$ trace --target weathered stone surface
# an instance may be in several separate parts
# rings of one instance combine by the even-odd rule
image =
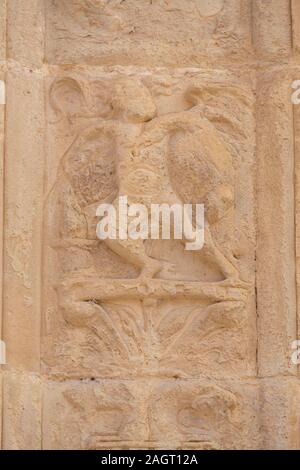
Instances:
[[[1,0],[0,3],[0,62],[5,61],[6,57],[6,4],[6,0]]]
[[[80,0],[47,0],[46,51],[47,62],[58,64],[80,63],[93,64],[162,66],[198,66],[213,59],[222,61],[227,58],[244,60],[246,56],[251,55],[251,3],[243,0],[152,0],[125,0],[84,1]]]
[[[255,48],[256,55],[265,62],[273,62],[282,61],[291,54],[292,44],[292,2],[289,0],[252,0],[253,22],[253,41]],[[296,15],[293,16],[296,22]]]
[[[45,364],[47,373],[73,377],[97,377],[155,375],[197,377],[214,374],[255,374],[255,340],[254,283],[253,273],[255,237],[253,226],[253,168],[254,130],[252,83],[245,76],[245,88],[237,86],[240,78],[228,73],[196,72],[182,72],[177,74],[145,75],[133,70],[130,76],[119,70],[86,80],[82,76],[57,78],[49,84],[49,114],[48,166],[58,168],[55,179],[49,186],[46,209],[46,221],[48,270],[45,274],[47,333],[45,340]],[[216,183],[205,178],[220,178],[203,172],[203,154],[207,153],[207,158],[223,172],[218,184],[240,201],[239,206],[233,209],[231,198],[216,206],[208,191],[207,206],[212,205],[208,215],[211,219],[211,242],[200,253],[185,252],[180,241],[149,241],[145,251],[142,241],[139,248],[141,259],[131,264],[131,240],[123,241],[125,256],[118,256],[118,245],[99,243],[96,236],[95,217],[96,206],[110,197],[116,200],[122,192],[138,203],[188,202],[200,200],[205,194],[205,187]],[[142,265],[151,265],[153,258],[161,268],[154,281],[145,277],[145,293],[141,291],[140,280],[135,278]],[[152,120],[146,125],[130,122],[131,105],[137,106],[136,112],[148,119],[147,108],[143,109],[143,96],[151,96]],[[151,175],[145,193],[136,191],[144,175]],[[228,106],[234,109],[237,117],[232,117],[232,134],[225,132],[229,123]],[[226,216],[219,223],[216,211],[225,211]],[[89,352],[83,356],[77,342]],[[159,192],[153,193],[151,177]],[[223,247],[224,254],[217,248],[216,241]],[[234,253],[240,259],[235,268]],[[241,128],[248,128],[244,136],[240,134]],[[119,174],[119,189],[114,174]],[[67,98],[75,109],[68,108]],[[136,155],[136,161],[130,159],[132,154]],[[124,106],[121,115],[118,108]],[[232,241],[226,246],[226,238]],[[75,129],[78,137],[73,139]],[[115,153],[115,162],[110,159]]]
[[[243,383],[227,382],[221,386],[211,381],[164,380],[136,381],[107,380],[99,381],[70,382],[63,384],[50,382],[46,387],[44,395],[45,403],[43,418],[44,428],[44,445],[46,449],[86,449],[95,450],[111,448],[176,449],[194,449],[249,448],[259,446],[259,390],[256,382]]]
[[[3,204],[4,189],[3,185],[4,181],[3,175],[4,165],[5,134],[5,103],[6,99],[5,84],[5,65],[4,65],[6,57],[6,0],[1,0],[0,3],[0,226],[3,227]],[[3,290],[3,230],[2,228],[0,238],[0,297],[2,300]],[[2,393],[3,389],[2,384],[2,366],[0,363],[0,439],[0,449],[2,449]],[[3,337],[3,314],[2,303],[1,301],[0,314],[0,341]]]
[[[41,446],[41,419],[42,393],[41,382],[39,378],[31,374],[17,373],[12,373],[4,374],[3,381],[3,449],[16,450],[20,450],[24,449],[31,450],[40,450]]]
[[[300,105],[292,104],[293,83],[300,79],[300,12],[297,0],[0,0],[0,83],[2,87],[0,110],[0,187],[0,220],[3,226],[0,242],[0,270],[3,310],[0,314],[0,336],[7,344],[7,364],[0,369],[1,443],[3,449],[300,449],[299,407],[300,403],[299,372],[292,360],[292,343],[300,338],[299,204],[300,200]],[[98,205],[105,202],[119,209],[119,196],[127,196],[129,204],[205,204],[205,245],[200,251],[186,251],[182,240],[147,240],[117,239],[100,241],[96,233]]]
[[[300,445],[299,436],[299,429],[300,417],[299,413],[300,385],[299,379],[295,378],[278,377],[274,378],[261,380],[261,406],[260,413],[262,426],[260,431],[262,438],[262,446],[264,449],[285,450],[287,449],[298,450]]]
[[[295,171],[293,107],[291,101],[291,84],[293,80],[293,76],[290,71],[274,71],[258,74],[257,114],[259,125],[257,132],[257,157],[258,161],[257,184],[258,237],[257,246],[257,306],[259,334],[258,339],[258,366],[259,374],[263,377],[296,372],[296,368],[291,362],[291,343],[297,338],[295,272],[295,218],[294,203],[295,199],[294,186]]]
[[[7,58],[14,61],[26,67],[33,68],[39,68],[43,65],[44,57],[44,25],[45,21],[44,4],[44,0],[26,0],[26,3],[22,0],[10,0],[6,2],[7,4]]]
[[[43,81],[41,76],[26,70],[19,71],[10,71],[7,75],[7,110],[5,185],[4,267],[5,271],[4,288],[4,306],[5,312],[4,333],[9,361],[9,366],[39,372],[40,327],[41,321],[40,309],[41,261],[41,248],[43,192],[44,150]]]

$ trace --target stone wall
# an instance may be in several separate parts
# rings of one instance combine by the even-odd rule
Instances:
[[[300,1],[294,0],[0,0],[0,79],[6,87],[0,107],[0,170],[1,177],[0,216],[3,227],[0,258],[3,300],[0,318],[0,336],[6,343],[8,363],[0,368],[2,415],[2,449],[300,449],[300,385],[297,367],[291,360],[293,341],[300,339],[299,316],[300,106],[292,105],[292,83],[300,78]],[[102,201],[118,205],[118,196],[126,194],[133,203],[205,203],[205,245],[201,251],[186,251],[180,240],[148,240],[144,243],[115,240],[103,242],[96,237],[96,208]]]

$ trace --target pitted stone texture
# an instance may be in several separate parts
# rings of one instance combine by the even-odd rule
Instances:
[[[243,0],[136,0],[46,0],[47,15],[46,58],[49,63],[74,63],[122,65],[171,66],[197,66],[213,58],[222,61],[227,58],[244,61],[251,53],[251,3]]]
[[[258,418],[259,392],[257,383],[242,383],[229,382],[221,385],[210,381],[139,381],[108,380],[104,381],[69,382],[64,384],[50,382],[46,385],[44,394],[45,402],[43,418],[44,426],[44,449],[87,449],[91,450],[110,449],[183,449],[195,449],[250,448],[259,446],[259,425]],[[57,413],[52,412],[55,407]]]
[[[27,0],[0,0],[0,79],[6,83],[6,101],[0,107],[0,220],[4,219],[2,247],[3,311],[0,323],[0,339],[6,340],[8,364],[0,369],[0,387],[2,448],[10,449],[300,449],[298,369],[291,361],[291,345],[299,334],[300,267],[299,262],[299,110],[291,103],[292,82],[299,79],[299,0]],[[101,202],[111,202],[117,210],[119,196],[126,193],[130,203],[205,203],[205,246],[200,252],[187,252],[179,240],[122,240],[100,241],[96,236],[96,209]]]
[[[56,376],[109,378],[113,376],[132,377],[147,376],[184,377],[254,375],[256,356],[254,297],[254,255],[255,239],[254,216],[254,102],[251,76],[212,71],[144,72],[119,68],[109,73],[104,71],[98,76],[70,75],[49,79],[47,175],[54,177],[49,184],[45,215],[47,239],[47,268],[45,272],[46,326],[44,338],[44,370]],[[206,244],[200,252],[186,252],[181,242],[174,240],[153,241],[111,240],[100,242],[96,235],[96,210],[99,204],[109,200],[117,207],[119,194],[127,194],[129,203],[141,203],[149,207],[151,203],[204,203],[206,210]],[[152,264],[156,272],[149,272]]]

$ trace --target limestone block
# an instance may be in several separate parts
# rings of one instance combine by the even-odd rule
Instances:
[[[288,71],[270,72],[258,74],[257,129],[257,155],[258,163],[257,198],[258,204],[257,291],[258,326],[259,331],[258,342],[258,367],[260,376],[273,376],[277,374],[295,373],[295,367],[291,362],[291,345],[297,336],[296,288],[295,284],[296,266],[295,259],[294,166],[294,133],[293,112],[291,99],[293,75]]]
[[[4,177],[3,173],[4,165],[5,135],[5,111],[6,93],[5,72],[0,69],[0,190],[0,225],[3,229],[3,191]],[[0,264],[1,268],[0,277],[0,295],[2,299],[3,275],[2,269],[3,263],[3,231],[1,229],[0,242]],[[0,341],[2,338],[2,305],[0,311]]]
[[[164,382],[155,387],[150,400],[151,414],[151,439],[161,442],[164,438],[168,443],[173,443],[173,448],[208,449],[234,449],[241,448],[246,449],[259,448],[260,444],[258,415],[259,403],[259,389],[257,383],[244,381],[243,383],[226,381],[215,383],[209,380],[200,382],[196,381],[188,381]]]
[[[47,15],[46,58],[49,63],[75,63],[123,65],[170,66],[199,66],[213,58],[221,62],[228,57],[234,60],[243,60],[251,54],[251,7],[250,2],[243,0],[138,0],[89,1],[85,0],[46,0]]]
[[[282,61],[283,57],[287,57],[291,54],[292,42],[292,19],[291,4],[290,0],[255,0],[252,2],[253,12],[253,36],[255,49],[257,56],[267,62],[272,61],[276,62],[278,60]]]
[[[6,4],[6,0],[1,0],[0,3],[0,62],[5,60],[6,58]]]
[[[104,381],[88,381],[70,381],[63,383],[48,382],[44,387],[44,396],[43,419],[44,426],[43,445],[44,449],[86,449],[93,450],[118,445],[130,445],[139,441],[147,440],[147,427],[144,401],[145,397],[140,393],[141,387],[135,383],[110,380]],[[54,406],[58,413],[53,414]],[[143,383],[144,388],[147,383]]]
[[[51,382],[45,386],[45,397],[43,419],[44,427],[44,449],[88,449],[93,450],[108,449],[191,449],[252,448],[259,447],[258,419],[259,391],[256,383],[235,383],[217,384],[212,381],[197,381],[173,380],[163,381],[151,380],[143,381],[98,380],[94,381],[70,381],[62,384]]]
[[[46,373],[69,378],[94,377],[101,378],[142,376],[193,377],[246,374],[254,375],[256,371],[256,341],[254,299],[254,260],[255,238],[254,215],[254,104],[251,76],[225,72],[201,71],[153,74],[116,69],[86,78],[82,75],[64,76],[49,79],[47,169],[48,181],[45,223],[47,242],[45,271],[43,360]],[[95,212],[100,202],[108,200],[115,201],[122,192],[139,204],[207,201],[207,247],[198,252],[185,251],[181,242],[174,240],[147,241],[134,248],[138,256],[133,257],[130,240],[122,243],[123,256],[117,241],[100,242],[96,235]],[[140,184],[146,174],[149,186],[139,193]],[[225,192],[221,204],[215,205],[219,190]],[[216,195],[212,193],[215,178],[220,179]],[[156,268],[157,274],[144,271],[143,265]],[[211,165],[205,174],[203,165]],[[117,188],[116,173],[120,180]],[[215,164],[219,170],[214,174]]]
[[[43,78],[38,74],[19,71],[10,71],[7,76],[7,106],[5,185],[5,225],[4,244],[5,256],[4,267],[5,271],[4,292],[5,325],[4,338],[7,343],[7,354],[10,367],[20,367],[35,371],[39,370],[40,319],[41,247],[42,225],[44,154],[44,139]]]
[[[292,343],[300,337],[300,105],[292,104],[293,82],[300,79],[299,55],[300,33],[300,0],[0,0],[0,226],[0,293],[3,298],[0,315],[0,339],[7,343],[7,365],[0,367],[0,438],[2,449],[300,449],[300,400],[299,371],[292,361]],[[129,205],[140,203],[149,210],[151,204],[204,204],[205,243],[200,251],[185,251],[186,239],[99,239],[96,234],[98,205],[109,202],[117,212],[125,194]]]
[[[41,387],[40,380],[37,376],[12,372],[4,374],[3,383],[3,450],[41,450]]]
[[[6,58],[6,0],[1,0],[0,3],[0,194],[0,224],[1,228],[0,245],[1,246],[0,253],[0,266],[3,266],[2,247],[3,249],[3,173],[4,151],[4,137],[5,115],[5,109],[4,105],[5,101],[5,71],[4,62]],[[2,411],[3,407],[2,402],[2,367],[0,364],[0,438],[0,449],[2,449]],[[2,299],[3,273],[1,267],[0,280],[0,294]],[[2,340],[2,307],[0,310],[0,340]]]
[[[22,0],[7,0],[7,58],[16,61],[24,66],[31,68],[41,68],[44,58],[44,24],[45,20],[43,6],[43,0],[26,0],[26,3]]]
[[[294,52],[298,55],[300,51],[300,5],[298,1],[296,0],[292,0],[292,20],[293,40],[293,46]]]
[[[299,379],[291,378],[277,377],[263,380],[261,386],[261,408],[260,413],[262,425],[261,430],[261,435],[263,440],[262,444],[262,448],[267,450],[271,449],[278,450],[298,450],[300,446],[299,432],[300,416],[299,410],[300,396],[300,383]]]

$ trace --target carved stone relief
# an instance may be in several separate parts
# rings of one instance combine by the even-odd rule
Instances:
[[[52,377],[68,377],[72,379],[117,378],[142,380],[146,378],[167,379],[173,379],[208,378],[213,381],[207,387],[214,389],[214,380],[221,377],[236,377],[255,374],[255,313],[253,309],[254,282],[253,273],[248,268],[254,261],[255,233],[242,225],[248,220],[253,225],[254,208],[250,200],[243,202],[243,192],[253,193],[253,180],[249,172],[253,164],[253,100],[250,79],[247,88],[241,88],[235,75],[223,73],[223,79],[216,79],[210,71],[191,73],[183,71],[176,74],[127,73],[120,69],[94,77],[75,75],[49,78],[48,93],[49,133],[49,165],[56,169],[49,184],[46,205],[45,296],[48,300],[45,312],[44,371]],[[102,201],[117,205],[119,195],[128,195],[128,201],[148,206],[152,203],[205,203],[205,247],[199,252],[186,252],[180,240],[98,240],[96,233],[96,209]],[[227,407],[226,392],[221,387],[216,393]],[[238,180],[239,174],[245,176],[242,186]],[[235,118],[228,112],[235,109]],[[150,393],[148,407],[153,398]],[[144,396],[142,384],[140,393]]]
[[[217,450],[227,446],[232,448],[249,447],[249,440],[254,443],[258,438],[258,425],[257,416],[258,390],[249,383],[245,385],[242,396],[239,392],[240,383],[227,383],[222,386],[206,381],[112,381],[83,381],[80,388],[71,381],[66,385],[49,383],[45,392],[46,405],[43,416],[46,431],[45,446],[51,449],[87,449],[91,450],[110,449],[183,449]],[[53,414],[52,409],[56,409],[57,413]]]
[[[299,110],[291,105],[292,81],[300,80],[298,0],[28,0],[0,0],[0,80],[3,92],[0,107],[0,168],[3,173],[3,201],[0,196],[0,216],[3,220],[3,311],[0,317],[0,338],[7,346],[7,364],[0,367],[1,445],[5,449],[300,449],[299,406],[300,392],[298,368],[291,360],[291,343],[299,337],[299,131]],[[120,196],[127,196],[127,205],[142,203],[148,210],[151,204],[204,204],[205,244],[200,251],[185,250],[186,239],[99,239],[95,231],[100,218],[95,214],[100,204],[109,203],[118,211]]]
[[[211,57],[222,62],[222,56],[243,60],[246,55],[251,55],[251,32],[249,27],[251,15],[251,4],[242,0],[191,0],[111,0],[85,0],[50,0],[45,3],[47,8],[46,25],[48,35],[46,45],[47,60],[51,63],[78,63],[99,64],[176,66],[199,65],[201,61],[210,61]],[[172,53],[175,46],[176,54]]]

